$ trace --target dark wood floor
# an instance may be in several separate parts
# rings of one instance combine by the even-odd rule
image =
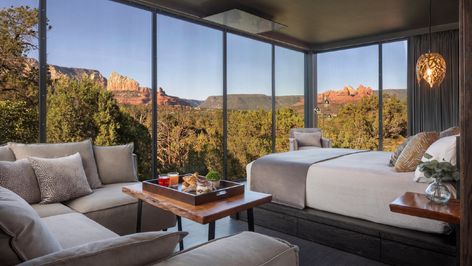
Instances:
[[[326,265],[335,266],[339,265],[354,266],[371,266],[384,265],[384,264],[374,261],[352,254],[321,245],[288,235],[271,230],[262,227],[256,226],[255,230],[260,233],[271,236],[283,239],[293,244],[297,245],[300,249],[300,265],[312,265],[321,266]],[[189,232],[189,234],[184,241],[185,248],[187,248],[203,243],[207,241],[208,225],[203,225],[184,219],[183,220],[183,231]],[[216,238],[234,234],[242,231],[247,230],[247,223],[243,221],[226,218],[216,222]],[[169,229],[169,231],[175,231],[176,227]]]

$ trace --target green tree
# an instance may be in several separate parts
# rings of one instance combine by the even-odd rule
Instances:
[[[12,100],[16,99],[24,101],[31,105],[37,105],[37,97],[38,67],[34,60],[27,58],[27,54],[33,50],[37,49],[36,41],[38,36],[37,30],[38,20],[38,10],[25,6],[15,7],[0,9],[0,100]]]
[[[28,143],[37,142],[38,130],[38,110],[24,101],[16,100],[15,101],[9,100],[0,100],[0,125],[2,125],[2,129],[0,131],[0,143],[13,142],[19,142]]]

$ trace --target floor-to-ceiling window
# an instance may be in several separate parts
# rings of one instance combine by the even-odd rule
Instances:
[[[38,68],[38,1],[34,0],[15,1],[13,0],[1,0],[0,5],[0,123],[1,127],[0,134],[0,144],[8,142],[38,142],[38,81],[39,77]]]
[[[300,128],[304,127],[304,101],[305,79],[304,71],[305,67],[305,53],[277,46],[275,48],[275,92],[276,114],[276,143],[275,148],[276,152],[289,151],[289,132],[291,128]]]
[[[158,15],[157,41],[157,50],[158,66],[157,70],[158,88],[158,116],[157,120],[158,130],[158,140],[157,159],[159,172],[177,171],[182,173],[197,172],[204,175],[210,170],[217,171],[223,175],[223,32],[196,24],[162,15]]]
[[[378,54],[378,45],[370,45],[361,47],[322,53],[317,54],[317,82],[318,94],[316,98],[317,105],[316,114],[318,118],[318,125],[323,131],[323,135],[332,140],[334,147],[378,150],[379,141],[378,96],[379,75],[378,70],[379,59]]]
[[[49,29],[47,42],[49,75],[47,111],[47,142],[79,141],[91,137],[96,145],[110,145],[122,143],[134,142],[135,152],[138,156],[140,179],[150,178],[151,156],[151,63],[152,25],[151,12],[110,1],[82,0],[47,0],[47,12]]]
[[[263,42],[228,33],[227,38],[227,94],[228,116],[228,134],[227,138],[228,146],[227,156],[228,160],[227,170],[229,179],[246,178],[246,165],[253,160],[272,151],[272,48],[270,44]]]
[[[407,40],[399,41],[382,44],[383,96],[383,149],[386,151],[394,151],[399,144],[402,143],[407,135],[407,49]]]

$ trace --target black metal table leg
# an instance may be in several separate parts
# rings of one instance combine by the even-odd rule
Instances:
[[[208,239],[209,241],[214,239],[215,237],[215,221],[209,223]]]
[[[247,209],[247,215],[248,227],[248,231],[250,231],[254,232],[255,228],[254,230],[254,218],[253,209],[251,208],[249,209]]]
[[[141,232],[141,227],[142,211],[142,207],[143,201],[139,199],[138,198],[137,214],[137,218],[136,231],[137,233]]]
[[[182,231],[182,218],[180,216],[176,216],[177,222],[178,231]],[[184,248],[183,238],[179,243],[179,249],[181,252]]]

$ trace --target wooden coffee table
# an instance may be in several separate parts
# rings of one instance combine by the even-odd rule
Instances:
[[[141,232],[141,221],[142,203],[144,202],[161,209],[171,212],[177,216],[178,230],[181,231],[182,227],[181,217],[183,217],[201,224],[209,224],[208,240],[215,239],[215,224],[216,220],[235,214],[242,211],[247,211],[248,225],[248,231],[254,231],[254,219],[253,208],[260,205],[271,202],[273,195],[250,191],[246,190],[243,194],[217,201],[211,202],[196,206],[154,193],[143,191],[141,183],[123,187],[121,191],[139,200],[138,201],[137,226],[136,232]],[[183,244],[181,243],[180,248],[183,249]]]

